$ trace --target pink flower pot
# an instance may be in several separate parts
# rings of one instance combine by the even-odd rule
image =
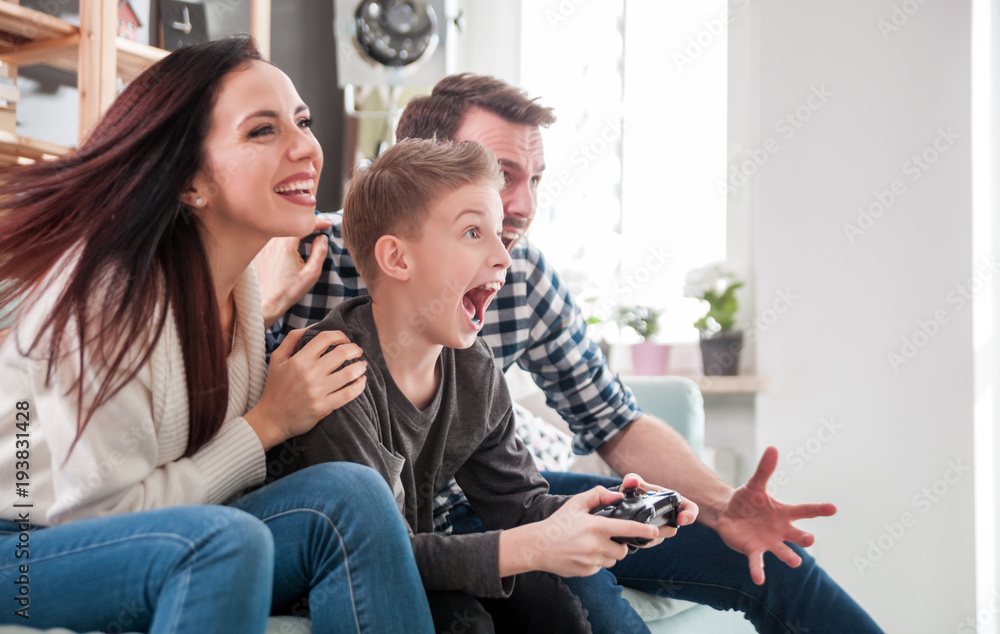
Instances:
[[[655,376],[664,375],[668,372],[670,353],[670,347],[665,345],[657,344],[647,341],[632,346],[633,375],[641,376]]]

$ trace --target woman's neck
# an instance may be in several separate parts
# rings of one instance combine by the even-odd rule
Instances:
[[[258,248],[245,243],[238,243],[234,240],[220,239],[205,229],[201,234],[215,291],[216,300],[218,304],[222,331],[227,337],[227,350],[231,347],[236,317],[236,304],[233,292],[238,278],[250,264],[263,245]]]

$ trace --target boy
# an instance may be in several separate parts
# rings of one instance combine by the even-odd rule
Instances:
[[[503,184],[495,156],[477,143],[454,144],[410,139],[395,145],[352,179],[345,201],[343,228],[345,240],[371,296],[345,301],[302,337],[301,347],[321,330],[340,330],[363,349],[367,368],[363,395],[327,416],[312,431],[296,440],[294,469],[331,460],[353,461],[376,468],[389,484],[411,530],[415,556],[436,620],[468,608],[465,597],[499,598],[511,595],[515,575],[539,570],[564,576],[588,576],[626,556],[627,547],[610,539],[615,536],[640,537],[657,543],[675,530],[589,515],[589,510],[622,497],[601,487],[571,498],[550,495],[528,452],[515,438],[511,403],[504,380],[487,345],[477,337],[485,310],[501,286],[511,259],[501,239],[503,212],[499,192]],[[443,535],[433,532],[433,495],[454,475],[489,530],[479,534]],[[551,577],[518,576],[518,584],[559,599],[551,603],[552,614],[579,606],[572,596],[553,586]],[[678,524],[690,524],[695,514],[685,501]],[[578,615],[579,630],[590,631],[582,615]],[[566,622],[559,622],[558,631],[568,631]]]

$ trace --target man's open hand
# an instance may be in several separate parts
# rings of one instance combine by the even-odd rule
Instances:
[[[778,453],[774,447],[768,447],[762,457],[756,471],[746,484],[735,490],[720,515],[715,529],[726,544],[748,557],[752,581],[759,585],[765,582],[763,554],[768,550],[789,566],[796,567],[801,564],[801,557],[784,542],[790,542],[803,547],[810,546],[814,541],[814,536],[793,526],[792,522],[801,519],[834,515],[837,508],[832,504],[809,504],[787,505],[777,501],[767,493],[766,486],[777,465]]]

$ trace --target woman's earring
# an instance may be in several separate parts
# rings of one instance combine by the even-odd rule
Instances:
[[[195,199],[195,205],[199,207],[203,205],[205,200],[201,197],[199,197]]]

